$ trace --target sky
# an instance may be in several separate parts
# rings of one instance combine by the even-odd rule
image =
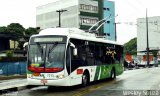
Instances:
[[[148,11],[148,16],[160,16],[160,13],[158,9],[160,9],[160,5],[159,7],[160,1],[158,0],[109,0],[115,2],[115,14],[119,14],[118,15],[116,18],[116,22],[120,23],[121,24],[117,24],[117,41],[122,44],[126,43],[127,42],[131,39],[135,37],[137,37],[137,33],[136,28],[137,27],[136,23],[136,19],[138,18],[142,18],[146,16],[146,7]],[[36,27],[36,7],[41,6],[39,5],[44,5],[48,3],[56,1],[57,0],[0,0],[0,26],[6,26],[10,24],[11,23],[19,23],[25,27],[25,28],[32,27]]]

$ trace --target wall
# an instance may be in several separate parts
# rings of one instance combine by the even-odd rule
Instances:
[[[56,13],[56,10],[60,10],[63,9],[68,11],[63,12],[61,15],[61,27],[75,27],[79,28],[79,15],[78,17],[79,11],[78,12],[79,7],[78,4],[78,0],[58,0],[58,1],[51,3],[49,3],[49,4],[37,7],[36,20],[36,25],[37,27],[41,27],[41,29],[52,27],[57,27],[59,23],[59,16],[57,11]]]
[[[102,11],[104,11],[103,15],[104,13],[104,18],[107,17],[111,16],[110,17],[110,18],[109,22],[104,24],[104,33],[107,33],[105,34],[109,33],[109,36],[105,37],[109,40],[111,40],[115,41],[115,7],[114,2],[106,0],[104,0],[104,10]]]
[[[2,62],[4,63],[0,62],[0,75],[8,75],[21,74],[26,74],[26,69],[27,63],[25,62]]]

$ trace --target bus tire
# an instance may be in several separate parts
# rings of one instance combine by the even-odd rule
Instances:
[[[87,73],[85,72],[82,76],[82,87],[83,87],[87,86],[89,82],[89,78]]]
[[[116,78],[116,74],[114,69],[112,69],[111,72],[110,79],[115,79]]]

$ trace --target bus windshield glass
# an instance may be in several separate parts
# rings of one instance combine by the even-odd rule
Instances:
[[[58,72],[63,70],[64,66],[64,61],[65,49],[66,41],[66,37],[47,36],[43,37],[42,36],[40,37],[35,37],[31,38],[29,47],[28,62],[28,67],[29,67],[28,69],[33,72]]]

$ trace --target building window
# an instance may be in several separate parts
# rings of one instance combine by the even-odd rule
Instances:
[[[80,7],[81,11],[90,12],[94,12],[98,13],[98,6],[89,5],[81,4],[80,3]]]
[[[111,21],[107,21],[108,25],[110,22]]]
[[[87,25],[91,26],[97,22],[98,22],[98,18],[86,17],[80,17],[80,21],[81,25]]]
[[[110,10],[110,8],[105,8],[104,6],[103,10],[111,11]]]
[[[107,11],[110,11],[110,8],[107,8]]]

